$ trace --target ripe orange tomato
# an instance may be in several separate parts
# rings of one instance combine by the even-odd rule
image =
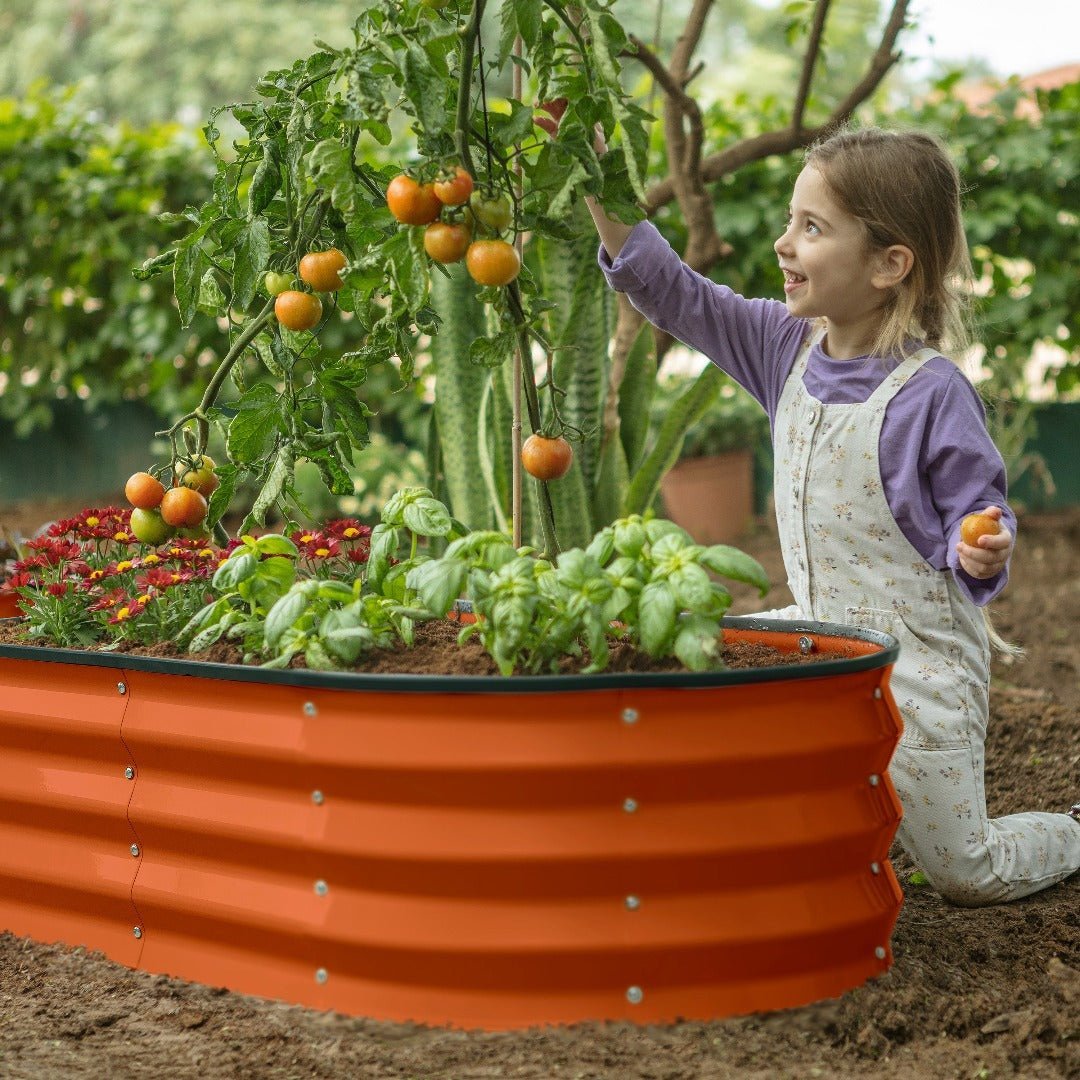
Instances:
[[[466,225],[459,223],[435,222],[426,227],[424,238],[424,246],[427,253],[433,260],[446,264],[459,261],[464,257],[472,239],[470,230]]]
[[[309,252],[300,259],[298,270],[300,278],[318,292],[329,292],[339,290],[344,285],[339,273],[346,263],[346,256],[338,248],[331,248],[325,251]]]
[[[174,531],[163,519],[160,512],[155,509],[148,509],[136,508],[131,513],[129,526],[132,534],[142,543],[155,546],[162,543],[173,535]]]
[[[525,441],[521,450],[521,462],[527,472],[538,479],[546,481],[562,478],[570,470],[573,460],[573,451],[569,443],[563,437],[549,438],[539,434],[532,434]]]
[[[997,535],[1001,530],[1000,523],[995,519],[980,513],[967,515],[962,521],[960,530],[962,542],[974,547],[979,547],[978,540],[982,535]]]
[[[503,239],[473,241],[469,246],[466,255],[466,264],[469,273],[478,284],[489,286],[501,286],[509,284],[517,277],[521,267],[520,258],[515,248]]]
[[[132,506],[139,509],[150,510],[159,506],[165,493],[165,489],[161,482],[148,472],[136,472],[127,481],[125,485],[125,496]]]
[[[433,186],[436,196],[444,205],[455,206],[462,205],[468,201],[473,191],[474,183],[472,176],[465,168],[459,165],[456,169],[454,176],[443,180],[436,180]]]
[[[278,295],[275,301],[275,316],[282,325],[291,330],[297,331],[311,329],[318,323],[322,315],[322,304],[318,297],[312,294],[295,290],[286,290]]]
[[[199,525],[206,517],[208,510],[208,503],[204,496],[192,488],[186,487],[174,487],[165,492],[160,508],[161,518],[170,526],[188,528]]]
[[[394,218],[401,223],[413,225],[428,225],[439,217],[443,204],[436,196],[433,183],[421,184],[406,174],[400,174],[391,181],[387,189],[387,204]]]
[[[182,486],[192,488],[207,498],[219,487],[220,481],[215,473],[216,463],[209,455],[201,455],[196,464],[186,469],[181,466],[181,470],[178,474],[178,483]]]

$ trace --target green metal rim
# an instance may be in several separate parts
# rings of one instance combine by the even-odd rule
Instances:
[[[730,617],[723,620],[724,627],[859,641],[876,646],[878,651],[855,657],[840,657],[810,664],[700,672],[600,673],[585,675],[464,676],[330,672],[303,669],[269,670],[258,667],[72,649],[0,644],[0,658],[71,664],[263,684],[360,691],[454,693],[557,693],[573,691],[655,688],[692,689],[845,675],[894,665],[900,651],[896,638],[883,632],[827,622],[760,619],[753,617]]]

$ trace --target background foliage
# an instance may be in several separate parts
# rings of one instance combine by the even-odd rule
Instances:
[[[314,38],[344,41],[356,12],[350,3],[273,0],[139,4],[84,0],[10,0],[0,14],[0,86],[20,95],[0,102],[0,418],[23,432],[49,423],[53,399],[84,398],[89,408],[120,396],[145,399],[166,416],[191,407],[207,351],[221,342],[221,325],[195,305],[185,329],[171,300],[168,276],[136,282],[130,269],[170,246],[186,227],[158,215],[205,203],[211,191],[215,160],[193,126],[160,121],[189,111],[203,121],[211,105],[246,96],[268,66],[311,51]],[[1035,341],[1051,341],[1064,347],[1073,359],[1054,379],[1058,392],[1076,393],[1080,299],[1075,257],[1080,157],[1075,131],[1080,84],[1040,95],[1038,123],[1016,113],[1017,88],[1007,88],[985,112],[972,112],[955,92],[959,74],[943,79],[929,95],[900,95],[901,73],[863,119],[930,128],[948,141],[967,184],[967,224],[981,285],[979,338],[987,349],[990,398],[1022,401],[1024,365]],[[707,144],[714,147],[783,123],[794,72],[782,9],[765,10],[750,0],[717,3],[710,45],[735,63],[715,65],[726,72],[756,64],[752,93],[733,90],[707,70],[693,87],[705,89]],[[773,157],[742,169],[714,187],[719,228],[734,250],[714,274],[747,295],[779,295],[780,281],[771,244],[780,231],[798,159]],[[425,445],[430,407],[421,381],[405,388],[391,367],[373,368],[366,385],[373,431],[383,430],[391,444]],[[837,6],[819,90],[823,98],[861,52],[881,13],[874,0],[853,0]],[[685,17],[688,0],[673,0],[665,6],[620,0],[617,15],[634,33],[669,44]],[[645,106],[658,104],[641,69],[628,62],[624,78]],[[661,211],[656,224],[680,248],[683,227],[673,206]],[[85,80],[80,92],[27,86],[34,76]],[[649,172],[658,176],[665,164],[659,125],[653,125]],[[401,160],[404,134],[396,130],[377,167]],[[321,336],[328,349],[344,347],[348,328],[332,325]],[[222,10],[229,12],[230,34],[220,34]]]

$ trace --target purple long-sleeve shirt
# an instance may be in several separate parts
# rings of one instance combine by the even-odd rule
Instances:
[[[886,499],[900,530],[929,564],[940,571],[950,567],[961,589],[976,605],[985,605],[1005,587],[1009,569],[987,579],[974,579],[959,567],[956,545],[963,516],[990,506],[1003,507],[1002,524],[1016,535],[1016,518],[1006,503],[1005,466],[986,429],[984,408],[975,387],[946,357],[936,356],[903,386],[887,406],[879,442],[879,465]],[[772,426],[783,388],[808,330],[808,320],[791,317],[782,301],[745,298],[689,269],[650,222],[636,224],[615,261],[601,245],[599,262],[611,287],[626,294],[631,303],[655,325],[704,355],[738,382],[765,408]],[[832,359],[818,344],[812,348],[803,382],[810,395],[826,404],[864,403],[899,361],[872,356],[843,360]]]

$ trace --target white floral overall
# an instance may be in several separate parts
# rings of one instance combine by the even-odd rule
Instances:
[[[974,906],[1019,898],[1060,881],[1080,867],[1080,823],[1066,814],[1027,813],[987,820],[984,791],[984,748],[988,710],[989,644],[981,613],[960,591],[950,570],[937,571],[915,550],[893,519],[880,480],[878,446],[887,403],[934,353],[927,349],[901,363],[863,404],[821,404],[806,391],[803,380],[813,338],[802,349],[782,392],[774,427],[774,492],[781,544],[795,606],[767,615],[837,622],[886,631],[898,639],[902,648],[891,678],[892,692],[904,720],[904,733],[889,770],[905,812],[897,837],[937,890],[955,903]]]

